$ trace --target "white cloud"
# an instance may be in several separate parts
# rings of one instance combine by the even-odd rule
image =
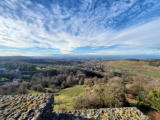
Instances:
[[[107,50],[101,50],[101,51],[86,53],[89,55],[160,55],[160,50],[152,49],[119,49],[115,48],[117,49]]]
[[[133,5],[137,1],[133,0],[129,2],[131,3],[126,3],[123,1],[120,2],[120,4],[116,2],[107,10],[105,5],[98,6],[92,13],[90,10],[84,11],[83,10],[79,12],[74,15],[72,10],[67,10],[66,8],[62,8],[57,4],[52,6],[52,10],[50,11],[44,6],[40,4],[34,5],[34,9],[27,8],[27,5],[33,4],[29,1],[25,1],[21,2],[17,0],[11,1],[7,0],[7,2],[3,2],[2,6],[7,6],[7,13],[3,12],[4,13],[0,12],[0,45],[9,47],[18,48],[32,48],[36,47],[45,48],[54,48],[58,49],[63,53],[70,53],[74,52],[74,49],[78,47],[91,46],[91,47],[102,46],[106,46],[119,45],[119,49],[116,49],[112,51],[107,51],[109,52],[104,51],[96,52],[100,54],[103,53],[109,53],[113,54],[120,49],[126,48],[145,49],[153,49],[159,47],[160,43],[160,34],[159,30],[160,26],[160,19],[156,19],[148,23],[136,25],[129,28],[123,29],[125,30],[116,31],[111,28],[104,28],[105,21],[111,20],[108,22],[116,22],[109,19],[111,19],[118,16],[124,12]],[[91,0],[86,0],[89,2],[85,2],[81,9],[91,8],[93,4]],[[17,17],[16,9],[21,7],[22,18]],[[4,12],[6,8],[0,7],[0,11],[2,9]],[[151,50],[150,54],[156,51],[155,50]],[[123,54],[126,51],[120,50]],[[70,19],[66,21],[63,19]],[[46,26],[47,28],[49,31],[46,30]],[[138,52],[138,50],[134,52]]]
[[[51,54],[45,54],[39,53],[35,52],[37,53],[33,52],[29,52],[29,51],[24,52],[11,50],[9,51],[0,49],[0,56],[46,56]]]
[[[160,27],[160,19],[156,19],[158,20],[155,20],[151,22],[144,24],[136,26],[131,27],[116,33],[115,37],[114,37],[113,41],[118,41],[118,43],[129,47],[130,49],[130,47],[135,48],[151,48],[158,47],[160,44],[160,39],[159,41],[160,35],[159,29]]]

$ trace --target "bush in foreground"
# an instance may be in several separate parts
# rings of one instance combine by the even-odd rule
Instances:
[[[110,81],[106,84],[95,86],[94,85],[94,90],[89,91],[79,96],[75,101],[73,107],[75,109],[85,109],[83,108],[89,109],[96,108],[113,107],[122,107],[124,105],[125,101],[124,97],[124,93],[123,84],[122,86],[121,81],[112,81],[112,80]]]

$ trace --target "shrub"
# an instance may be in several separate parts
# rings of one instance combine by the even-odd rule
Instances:
[[[15,83],[10,83],[6,84],[0,87],[0,94],[3,95],[9,95],[16,94],[18,92],[19,84]]]
[[[96,91],[96,92],[100,99],[102,106],[103,107],[122,107],[125,101],[124,97],[124,93],[123,86],[121,86],[117,81],[116,83],[112,82],[114,83],[109,83],[104,86],[103,86],[97,90]]]
[[[33,85],[31,89],[35,91],[42,92],[44,92],[45,91],[41,84],[37,84],[39,85]]]
[[[97,95],[96,97],[96,94],[92,94],[89,92],[87,92],[81,95],[77,98],[76,98],[74,103],[73,106],[74,109],[81,109],[85,108],[88,109],[97,108],[100,104],[99,105],[100,101]]]
[[[149,91],[149,92],[146,99],[146,103],[150,104],[151,106],[159,112],[160,112],[160,88],[159,90],[151,91]]]
[[[106,84],[97,86],[94,86],[94,90],[89,91],[83,94],[75,100],[74,105],[73,104],[74,109],[82,109],[84,108],[88,109],[95,108],[112,107],[121,107],[123,106],[125,101],[124,96],[124,92],[123,85],[121,85],[120,81],[111,81]]]
[[[26,94],[27,92],[28,83],[24,81],[20,84],[18,91],[20,94]]]

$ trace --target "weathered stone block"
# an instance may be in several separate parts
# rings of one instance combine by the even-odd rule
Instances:
[[[14,95],[8,95],[0,96],[0,120],[41,120],[52,119],[53,101],[53,95],[51,94],[41,94],[33,95],[30,94],[26,95],[18,95],[12,96]]]

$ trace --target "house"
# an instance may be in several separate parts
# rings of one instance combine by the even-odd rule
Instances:
[[[19,78],[14,78],[13,81],[15,83],[19,82],[20,81],[22,80]]]
[[[11,72],[19,73],[21,71],[18,69],[13,69],[15,70],[11,70]]]
[[[7,71],[7,69],[5,68],[0,68],[0,71]]]
[[[14,72],[19,73],[21,71],[19,69],[15,69]]]
[[[8,70],[5,68],[0,68],[0,73],[6,72]]]

